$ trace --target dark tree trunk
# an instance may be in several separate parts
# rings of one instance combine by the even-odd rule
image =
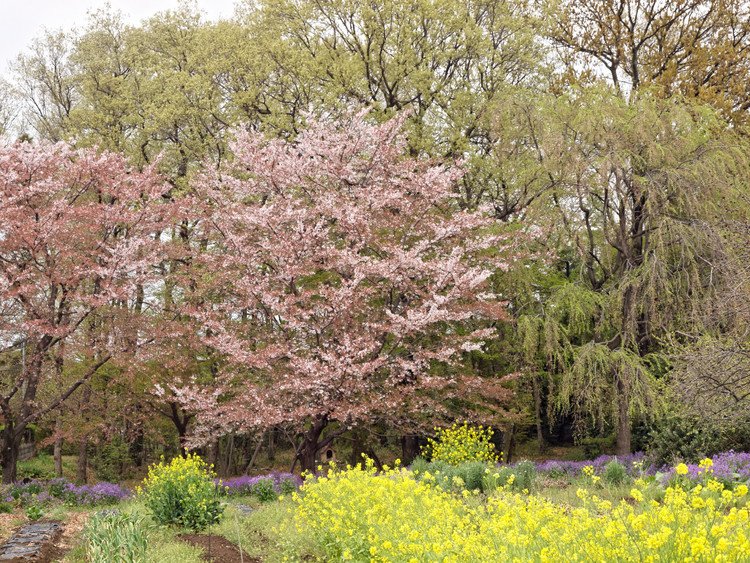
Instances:
[[[412,463],[416,457],[420,454],[419,441],[418,436],[410,434],[408,435],[402,435],[400,439],[402,452],[401,460],[404,465],[408,465]]]
[[[63,477],[62,456],[63,439],[61,435],[61,420],[59,415],[56,420],[55,429],[55,439],[54,443],[53,454],[55,469],[55,475],[58,477]]]
[[[299,455],[302,472],[306,471],[312,473],[316,473],[316,461],[317,449],[313,443],[304,442]]]
[[[617,385],[618,399],[618,417],[617,440],[616,447],[618,455],[627,455],[631,453],[631,435],[629,404],[629,399],[626,386],[618,376]]]
[[[503,457],[502,461],[507,464],[510,464],[512,461],[515,445],[515,423],[511,423],[507,430],[503,434]]]
[[[268,441],[267,458],[269,462],[274,462],[275,460],[276,431],[275,427],[268,432]]]
[[[142,426],[140,424],[135,432],[135,436],[131,444],[130,451],[130,456],[137,467],[143,467],[145,463],[146,450],[145,449],[145,438]]]
[[[220,445],[218,439],[211,441],[208,448],[208,453],[207,457],[208,459],[208,463],[216,467],[217,467]]]
[[[537,374],[534,374],[532,378],[533,396],[534,400],[535,416],[536,432],[539,452],[542,453],[546,450],[546,443],[543,432],[542,407],[542,402],[541,383]]]
[[[180,451],[180,455],[184,457],[187,455],[186,439],[187,435],[187,429],[192,415],[185,414],[176,402],[169,402],[170,412],[168,416],[175,426],[178,436]]]
[[[243,472],[243,474],[247,475],[249,471],[253,466],[260,451],[264,443],[263,436],[261,436]]]
[[[232,474],[234,469],[235,443],[235,434],[231,433],[228,438],[225,450],[226,450],[223,456],[223,463],[217,466],[217,471],[220,471],[220,475],[227,476]]]
[[[363,463],[363,455],[367,455],[366,438],[364,430],[360,428],[356,428],[351,432],[352,440],[352,449],[349,461],[351,465],[355,466]]]
[[[4,428],[0,437],[0,463],[3,469],[3,483],[8,484],[15,481],[17,474],[17,465],[21,438],[23,431],[28,423],[33,421],[33,414],[35,406],[36,393],[41,373],[43,355],[49,347],[52,337],[45,335],[35,345],[28,364],[24,370],[25,387],[20,410],[20,416],[14,418],[8,402],[2,404],[2,413],[4,417]]]
[[[298,450],[297,456],[301,464],[302,471],[308,471],[315,474],[316,468],[316,456],[321,447],[320,438],[328,423],[328,416],[321,416],[314,419],[310,428],[303,437],[303,441]]]
[[[0,462],[2,465],[2,484],[8,484],[12,483],[16,480],[17,474],[17,464],[19,451],[20,441],[16,435],[12,424],[6,422],[5,427],[0,435]]]

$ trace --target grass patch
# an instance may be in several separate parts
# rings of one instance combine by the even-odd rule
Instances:
[[[35,479],[51,479],[56,478],[54,460],[54,456],[47,454],[40,454],[30,459],[18,462],[17,469],[18,479],[28,478]],[[75,480],[77,468],[77,456],[65,455],[62,458],[63,477],[72,482]]]
[[[289,497],[274,502],[261,504],[255,499],[245,497],[237,500],[239,503],[255,507],[251,514],[242,514],[232,503],[227,507],[223,520],[217,525],[211,527],[210,532],[220,535],[239,546],[250,556],[261,558],[264,562],[273,563],[289,560],[290,552],[297,559],[321,560],[322,554],[317,552],[312,542],[287,523],[291,520],[294,504]]]

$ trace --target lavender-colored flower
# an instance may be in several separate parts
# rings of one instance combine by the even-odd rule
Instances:
[[[694,480],[699,480],[704,478],[707,473],[716,478],[730,482],[746,482],[750,481],[750,452],[740,452],[728,451],[716,455],[711,458],[712,462],[712,466],[707,470],[698,464],[688,464],[688,469],[687,478]],[[663,474],[663,482],[665,483],[672,479],[675,475],[675,469],[671,465],[660,468],[659,473]]]
[[[275,472],[266,475],[250,476],[242,476],[219,480],[225,489],[225,494],[232,496],[243,496],[256,494],[259,488],[266,488],[272,490],[277,494],[298,488],[302,483],[302,479],[298,476],[291,473]]]
[[[15,483],[0,491],[0,498],[5,498],[7,502],[17,502],[22,505],[27,505],[31,503],[49,503],[54,497],[76,505],[86,505],[109,504],[117,502],[130,496],[130,491],[116,484],[103,482],[92,485],[77,486],[64,479],[57,478],[46,481],[38,480],[32,480],[25,483]]]
[[[94,485],[85,485],[79,486],[69,483],[65,485],[64,494],[67,501],[78,505],[112,504],[128,498],[131,494],[130,491],[114,483],[101,482]]]
[[[547,460],[536,464],[537,472],[546,474],[564,476],[572,476],[580,474],[584,467],[588,466],[592,466],[596,474],[601,473],[608,464],[613,461],[617,461],[625,467],[628,474],[632,476],[638,475],[642,471],[646,471],[645,465],[645,456],[643,452],[637,452],[635,453],[622,456],[602,455],[592,460],[578,461]]]

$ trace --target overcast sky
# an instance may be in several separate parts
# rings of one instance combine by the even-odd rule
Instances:
[[[120,10],[129,22],[137,23],[157,12],[177,8],[178,0],[94,0],[0,0],[0,73],[5,73],[8,69],[8,63],[29,44],[31,40],[42,32],[44,28],[51,29],[69,29],[73,27],[84,27],[89,10],[103,7],[108,3],[116,10]],[[233,13],[235,0],[197,0],[197,4],[209,18],[230,17]]]

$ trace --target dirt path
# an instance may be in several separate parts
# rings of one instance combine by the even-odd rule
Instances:
[[[237,545],[220,536],[200,534],[182,534],[177,536],[182,540],[192,545],[203,549],[203,556],[204,560],[218,563],[262,563],[260,559],[248,555],[247,553],[241,552]]]

